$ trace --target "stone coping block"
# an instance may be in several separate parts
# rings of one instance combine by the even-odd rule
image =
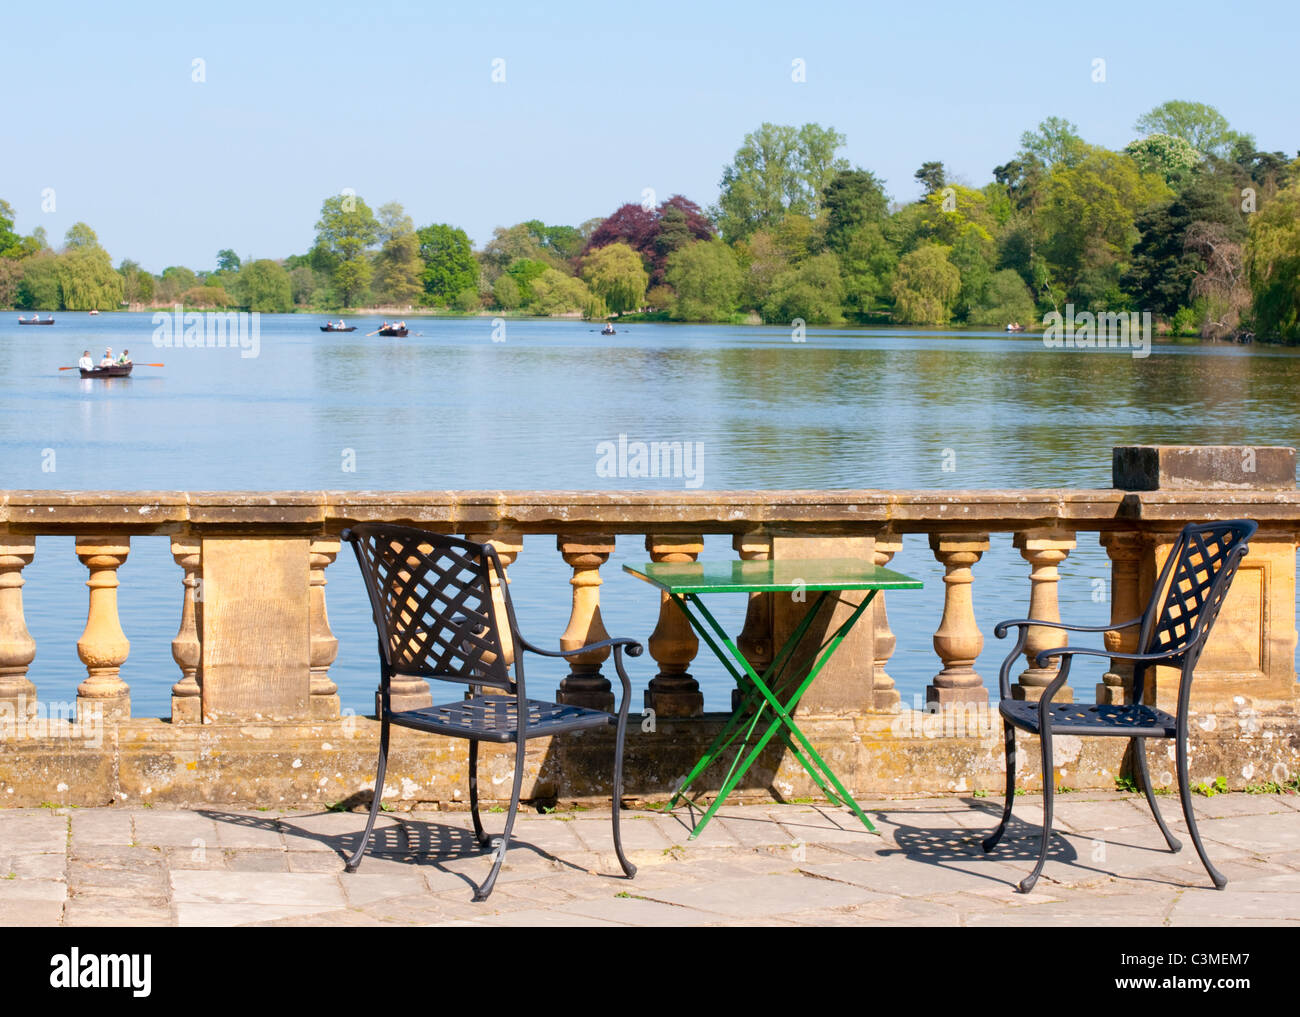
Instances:
[[[1116,489],[1130,491],[1177,490],[1294,490],[1296,486],[1296,452],[1295,448],[1276,446],[1120,446],[1113,450],[1113,484]]]
[[[486,534],[496,531],[547,535],[719,533],[885,534],[1043,529],[1090,531],[1131,528],[1143,522],[1247,517],[1295,528],[1300,522],[1300,495],[1291,479],[1289,487],[1169,487],[1147,490],[1098,489],[737,491],[709,492],[439,491],[129,492],[97,491],[0,491],[0,534],[167,534],[175,537],[214,534],[335,535],[351,524],[368,521],[402,522],[446,532]],[[1255,478],[1279,478],[1278,457],[1294,464],[1291,449],[1258,449]]]

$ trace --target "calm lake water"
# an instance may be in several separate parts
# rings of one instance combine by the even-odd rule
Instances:
[[[155,348],[150,314],[57,314],[53,328],[19,327],[9,311],[0,323],[3,413],[0,417],[0,487],[8,489],[228,490],[321,489],[633,489],[942,488],[1109,487],[1111,446],[1132,443],[1298,444],[1296,394],[1300,389],[1300,352],[1266,348],[1157,345],[1146,360],[1122,351],[1048,350],[1038,338],[986,333],[864,329],[814,329],[798,344],[784,328],[630,324],[611,339],[580,321],[508,321],[503,333],[488,319],[411,319],[408,339],[362,338],[380,322],[358,317],[356,333],[326,335],[309,315],[263,315],[255,358],[236,348]],[[137,715],[166,715],[177,670],[169,652],[179,616],[182,587],[165,538],[137,538],[120,575],[121,618],[133,648],[124,669]],[[85,571],[75,558],[72,538],[40,537],[23,596],[38,653],[30,673],[45,700],[71,700],[85,673],[74,650],[86,611]],[[907,704],[918,698],[940,665],[930,642],[942,609],[942,572],[923,536],[913,535],[891,566],[926,581],[926,590],[890,597],[889,611],[899,644],[890,667]],[[329,611],[341,652],[331,672],[349,709],[369,711],[376,679],[374,636],[355,563],[343,555],[327,572]],[[569,572],[550,537],[532,537],[510,572],[521,625],[532,640],[553,646],[568,620]],[[975,568],[975,608],[987,645],[976,667],[992,689],[1003,651],[991,632],[996,620],[1022,614],[1028,603],[1028,567],[1004,533]],[[646,561],[642,538],[625,536],[605,569],[602,609],[611,634],[647,637],[658,605],[652,589],[621,572],[621,563]],[[599,473],[600,443],[627,439],[700,443],[694,478],[608,477]],[[1085,534],[1062,568],[1062,612],[1088,624],[1108,621],[1109,605],[1091,600],[1092,578],[1110,574],[1095,534]],[[92,383],[66,370],[87,346],[97,361],[105,346],[128,347],[139,365],[129,380]],[[731,683],[705,652],[693,667],[710,709],[726,708]],[[717,599],[720,619],[734,628],[743,616],[743,597]],[[632,662],[636,704],[655,667],[648,656]],[[537,662],[529,675],[544,692],[563,676]],[[706,556],[733,557],[728,537],[715,537],[706,545]],[[1080,672],[1075,688],[1090,689],[1104,668]]]

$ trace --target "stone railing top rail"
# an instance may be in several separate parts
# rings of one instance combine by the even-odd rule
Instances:
[[[1088,531],[1159,527],[1196,519],[1252,518],[1269,528],[1300,529],[1300,490],[1205,489],[1125,491],[1115,489],[682,491],[324,491],[228,492],[0,491],[0,529],[16,533],[93,533],[178,534],[245,531],[305,534],[334,534],[351,523],[376,520],[399,521],[457,532],[503,530],[531,533],[745,532],[789,528],[803,532],[925,532],[1011,530],[1050,528]]]

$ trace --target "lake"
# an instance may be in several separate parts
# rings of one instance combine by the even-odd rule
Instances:
[[[1296,444],[1300,351],[1262,347],[1157,345],[1145,360],[1122,350],[1048,350],[1039,337],[897,329],[810,329],[801,343],[785,328],[632,323],[610,339],[585,321],[410,318],[408,339],[364,338],[380,321],[357,317],[355,334],[321,333],[322,316],[262,315],[255,357],[252,348],[155,348],[152,315],[60,313],[51,328],[19,327],[15,311],[0,319],[0,363],[4,377],[0,453],[4,488],[77,490],[474,489],[682,489],[1110,487],[1110,448],[1120,444]],[[121,619],[133,649],[123,669],[137,715],[166,715],[178,671],[169,654],[181,603],[180,575],[165,538],[137,538],[120,573]],[[45,700],[71,700],[85,673],[74,648],[86,613],[85,573],[68,538],[42,537],[24,577],[27,624],[38,644],[30,675]],[[889,613],[899,644],[889,667],[907,706],[940,669],[930,641],[942,609],[942,571],[922,535],[911,535],[891,567],[926,580],[926,590],[890,597]],[[355,563],[343,555],[327,572],[330,619],[341,648],[331,672],[347,709],[371,711],[377,676],[374,635]],[[510,574],[521,626],[532,641],[553,646],[568,620],[569,571],[550,537],[529,537]],[[1011,546],[1011,534],[999,534],[975,571],[975,610],[987,643],[976,667],[992,689],[1002,654],[992,624],[1024,613],[1029,598],[1028,565]],[[641,537],[622,537],[603,575],[602,610],[611,634],[648,637],[658,607],[652,590],[621,572],[620,564],[647,560]],[[1061,569],[1062,614],[1088,624],[1109,621],[1109,605],[1092,601],[1092,578],[1110,575],[1097,535],[1085,533]],[[624,434],[629,442],[682,441],[699,453],[680,478],[610,477],[608,449]],[[128,347],[138,365],[129,380],[85,382],[67,370],[87,347],[97,362],[105,346]],[[726,708],[731,681],[703,654],[694,669],[709,709]],[[648,655],[632,662],[636,705],[655,668]],[[719,600],[721,621],[735,627],[743,616],[744,597]],[[728,537],[707,538],[705,556],[733,557]],[[530,664],[532,681],[551,688],[563,674]],[[1102,666],[1071,682],[1090,690]]]

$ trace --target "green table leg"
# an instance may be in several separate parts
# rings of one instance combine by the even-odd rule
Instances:
[[[682,596],[669,594],[692,626],[735,680],[740,687],[748,684],[745,697],[687,777],[675,791],[669,803],[669,810],[675,806],[687,789],[735,739],[738,728],[749,717],[750,723],[744,739],[746,744],[766,705],[758,689],[742,678],[742,673],[733,666],[708,630],[694,615],[690,609],[691,602],[716,625],[701,601],[693,594]],[[786,642],[766,670],[765,675],[775,675],[775,680],[780,680],[793,653],[828,594],[824,591],[792,635]],[[749,711],[752,706],[758,706],[758,711],[750,719]],[[738,762],[744,749],[736,755]]]
[[[808,760],[796,752],[795,757],[819,786],[825,788],[818,770],[826,777],[868,830],[875,833],[875,828],[833,772],[800,731],[790,714],[825,664],[874,598],[875,591],[871,591],[864,600],[814,655],[814,663],[786,705],[782,705],[762,677],[757,674],[732,641],[702,603],[695,599],[696,606],[720,640],[744,670],[759,693],[777,715],[754,747],[738,766],[734,764],[719,794],[691,834],[690,839],[697,837],[716,811],[757,759],[772,737],[783,727],[793,734],[807,754]],[[800,624],[782,649],[783,656],[793,652],[793,648],[800,642],[827,595],[823,593],[807,612]],[[709,643],[716,651],[716,647],[710,638]]]

